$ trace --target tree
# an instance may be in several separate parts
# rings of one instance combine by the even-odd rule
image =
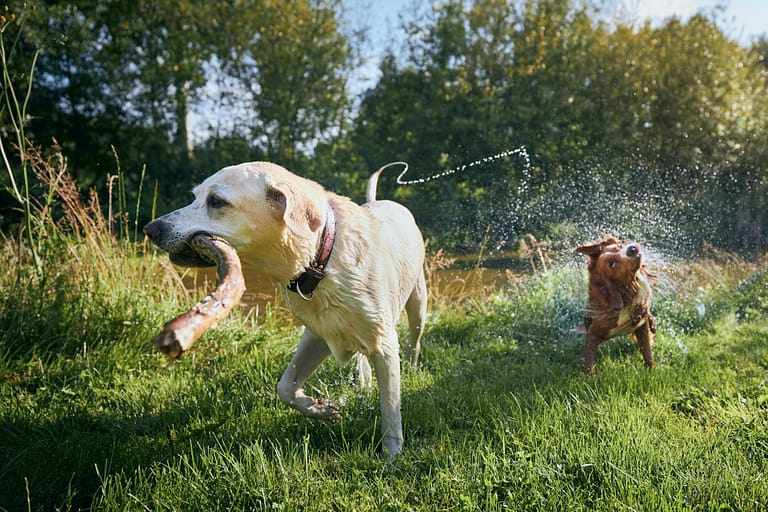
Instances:
[[[204,82],[203,65],[216,48],[214,34],[219,25],[212,15],[212,7],[198,7],[186,0],[164,0],[159,2],[77,1],[64,4],[39,0],[28,3],[15,61],[20,63],[29,62],[29,56],[39,51],[30,106],[31,117],[27,132],[46,148],[54,137],[58,140],[80,185],[86,187],[104,180],[107,173],[114,173],[117,165],[112,148],[118,152],[125,175],[135,180],[144,164],[148,164],[155,176],[179,174],[176,186],[189,187],[189,147],[186,120],[190,98]]]
[[[492,0],[478,0],[468,5],[459,1],[447,1],[407,26],[407,50],[402,58],[389,57],[382,63],[382,79],[363,99],[354,139],[365,145],[364,156],[377,156],[380,163],[396,159],[408,160],[417,172],[428,173],[463,165],[478,158],[521,146],[545,159],[551,156],[563,157],[571,150],[578,152],[581,144],[577,115],[569,102],[582,82],[577,64],[570,60],[592,26],[583,9],[574,9],[569,0],[551,0],[544,2],[500,2]],[[451,187],[441,182],[418,188],[418,200],[410,201],[411,189],[397,192],[416,212],[442,202],[448,211],[457,203],[469,224],[487,222],[478,205],[500,204],[498,198],[511,197],[522,184],[547,182],[549,166],[536,168],[530,174],[521,161],[512,158],[453,177]],[[427,229],[464,236],[467,230],[460,226],[448,227],[454,220],[425,214]]]
[[[651,188],[681,201],[698,219],[714,199],[707,186],[732,174],[726,167],[745,160],[747,147],[753,147],[763,129],[765,84],[754,76],[754,59],[720,30],[712,16],[696,15],[686,22],[673,18],[657,29],[648,23],[637,28],[609,21],[599,2],[546,1],[451,0],[435,5],[430,12],[406,26],[409,37],[400,58],[389,56],[382,64],[382,79],[363,99],[353,139],[370,165],[402,158],[428,174],[523,144],[534,157],[534,168],[526,169],[516,161],[505,161],[425,187],[396,191],[423,220],[428,231],[466,233],[466,225],[478,225],[474,235],[483,235],[483,225],[495,224],[494,233],[503,238],[520,231],[545,229],[570,215],[562,196],[573,175],[591,171],[601,188],[623,190]],[[452,219],[435,217],[433,206],[441,201],[448,212],[460,207],[465,224],[458,229],[451,229]],[[729,200],[724,195],[717,198],[724,206]],[[528,215],[535,210],[552,215]]]
[[[99,16],[102,21],[105,42],[103,61],[116,81],[114,92],[122,98],[125,116],[135,119],[139,124],[165,128],[171,135],[171,140],[183,165],[188,165],[193,157],[193,146],[189,131],[190,105],[196,93],[206,82],[205,65],[220,48],[218,41],[226,27],[222,13],[215,3],[184,0],[139,0],[135,2],[104,2]]]
[[[237,119],[235,130],[249,138],[265,157],[292,168],[306,165],[305,158],[319,142],[330,139],[343,126],[351,104],[347,92],[347,84],[353,63],[354,54],[340,20],[341,0],[316,0],[278,1],[244,0],[234,4],[230,11],[233,25],[228,31],[225,51],[219,53],[223,70],[237,80],[243,97],[241,117]]]
[[[57,138],[81,187],[101,182],[118,167],[112,149],[117,151],[124,176],[134,183],[146,163],[149,177],[160,181],[160,199],[183,197],[195,181],[212,170],[207,165],[224,159],[211,153],[231,142],[250,141],[241,157],[272,158],[290,167],[305,161],[315,145],[344,123],[349,103],[345,88],[353,53],[338,15],[339,1],[327,0],[209,3],[175,0],[125,2],[109,0],[96,3],[84,0],[66,3],[32,0],[27,7],[27,21],[16,49],[17,62],[27,62],[29,56],[40,50],[30,109],[32,116],[27,131],[44,147]],[[244,94],[249,101],[239,104],[240,112],[252,113],[225,126],[199,147],[205,158],[197,162],[188,126],[191,108],[208,109],[220,103],[221,96]],[[213,88],[214,98],[200,94],[202,88],[217,79],[211,73],[226,74],[241,85],[237,91]]]

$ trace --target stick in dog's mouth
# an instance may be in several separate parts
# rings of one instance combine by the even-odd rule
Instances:
[[[189,310],[166,323],[162,331],[152,339],[155,347],[172,358],[177,358],[190,348],[197,339],[229,314],[233,307],[238,304],[245,290],[245,284],[239,257],[234,248],[224,240],[206,233],[198,233],[189,240],[190,247],[204,260],[209,260],[216,263],[218,280],[215,289]]]

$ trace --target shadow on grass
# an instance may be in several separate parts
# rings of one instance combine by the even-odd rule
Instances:
[[[369,451],[373,457],[378,442],[377,427],[378,407],[372,407],[370,393],[350,395],[346,400],[346,416],[340,422],[318,422],[306,418],[279,402],[274,389],[281,367],[273,363],[264,368],[256,358],[252,368],[226,367],[238,359],[231,354],[214,357],[194,366],[189,362],[176,363],[175,370],[150,369],[162,375],[149,377],[163,382],[148,383],[147,395],[117,399],[75,389],[71,404],[58,392],[33,404],[24,401],[23,395],[33,390],[24,384],[12,388],[19,396],[4,401],[12,406],[0,418],[0,510],[28,510],[28,501],[32,510],[91,509],[115,476],[129,482],[139,474],[178,468],[182,461],[197,461],[203,454],[222,450],[235,459],[255,443],[263,443],[268,458],[279,462],[281,456],[302,447],[320,455],[347,449]],[[175,396],[154,397],[173,379],[185,381]],[[331,367],[319,372],[322,379],[339,378],[338,371]],[[49,381],[64,382],[68,377],[52,376]]]

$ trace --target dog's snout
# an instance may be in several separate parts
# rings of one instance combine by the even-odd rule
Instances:
[[[144,226],[143,231],[149,238],[149,239],[153,241],[157,240],[160,235],[163,231],[166,224],[163,220],[159,219],[155,219]]]
[[[627,247],[627,254],[629,257],[633,257],[633,258],[638,256],[640,252],[639,247],[636,245],[632,244]]]

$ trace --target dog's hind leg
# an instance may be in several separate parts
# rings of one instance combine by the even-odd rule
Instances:
[[[600,340],[588,331],[586,337],[584,352],[584,373],[588,374],[592,374],[594,371],[596,357],[598,345],[600,344]]]
[[[305,329],[296,352],[277,385],[277,391],[280,398],[283,402],[298,410],[307,416],[322,419],[337,419],[340,415],[339,408],[332,400],[307,396],[304,391],[303,386],[306,381],[330,354],[330,350],[324,340]]]
[[[421,339],[424,329],[427,314],[428,296],[424,272],[421,272],[417,281],[417,283],[407,301],[405,306],[409,324],[409,333],[410,337],[407,352],[407,356],[410,367],[414,370],[417,366],[421,347]]]
[[[370,387],[372,383],[372,370],[369,361],[365,355],[358,353],[353,356],[356,368],[359,387],[363,389],[366,389]]]

